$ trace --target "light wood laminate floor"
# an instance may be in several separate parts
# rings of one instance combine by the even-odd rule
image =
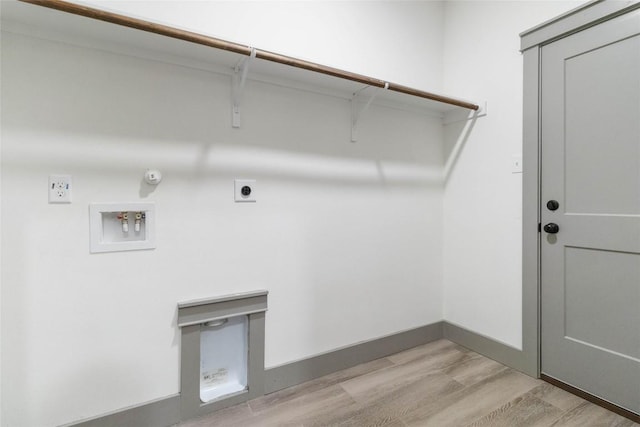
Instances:
[[[350,368],[228,408],[206,416],[181,423],[179,427],[248,426],[391,426],[478,427],[482,426],[629,427],[640,425],[542,381],[532,378],[446,340],[440,340],[384,358]]]

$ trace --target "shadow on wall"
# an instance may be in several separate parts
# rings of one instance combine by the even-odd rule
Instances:
[[[445,184],[447,183],[460,155],[470,136],[478,118],[479,112],[473,112],[467,120],[458,121],[445,125],[449,128],[445,132],[443,152],[445,161],[443,175]]]
[[[355,184],[416,185],[435,184],[442,181],[442,119],[415,112],[373,105],[361,122],[358,143],[350,143],[351,111],[349,100],[248,80],[242,112],[242,129],[231,128],[230,76],[42,41],[19,39],[13,43],[22,46],[9,52],[9,66],[3,67],[3,81],[10,82],[3,93],[3,103],[9,107],[2,125],[21,132],[6,145],[4,163],[24,167],[37,163],[73,167],[75,173],[102,171],[106,174],[119,173],[152,166],[187,179],[248,172],[257,175]]]

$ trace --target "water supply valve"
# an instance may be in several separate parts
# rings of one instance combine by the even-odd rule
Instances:
[[[128,233],[129,229],[128,216],[128,212],[122,212],[116,217],[121,221],[122,227],[122,232],[124,233]]]
[[[144,218],[145,218],[145,214],[142,212],[136,212],[135,215],[134,220],[135,218],[134,226],[134,230],[136,233],[140,232],[141,228],[141,223]]]

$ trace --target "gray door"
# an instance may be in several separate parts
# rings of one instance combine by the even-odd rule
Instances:
[[[542,47],[541,59],[541,136],[541,214],[543,229],[541,236],[541,333],[542,351],[541,370],[545,374],[636,413],[640,413],[640,9]]]

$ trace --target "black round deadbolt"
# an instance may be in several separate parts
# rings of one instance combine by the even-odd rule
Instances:
[[[551,234],[555,234],[559,232],[559,227],[557,224],[553,223],[547,223],[543,228],[545,232]]]
[[[243,186],[241,189],[241,194],[244,196],[249,196],[251,193],[251,187],[247,186]]]
[[[547,207],[550,211],[554,211],[558,209],[559,207],[559,202],[555,200],[549,200],[546,205]]]

